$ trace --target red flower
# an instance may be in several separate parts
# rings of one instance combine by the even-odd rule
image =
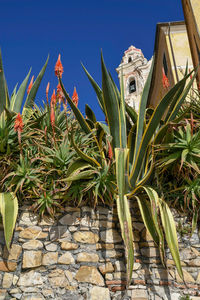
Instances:
[[[62,78],[63,71],[63,67],[60,59],[61,55],[59,53],[58,59],[55,66],[55,75],[58,77]]]
[[[22,132],[23,130],[24,123],[23,122],[22,117],[19,112],[18,115],[16,117],[15,121],[14,130],[17,132]]]
[[[53,93],[51,97],[51,106],[55,106],[56,104],[56,97],[55,90],[54,88]]]
[[[61,85],[60,86],[60,82],[57,86],[57,96],[59,103],[64,100],[65,97],[64,96]]]
[[[48,105],[48,96],[50,84],[49,81],[46,87],[46,99]]]
[[[163,68],[162,71],[162,84],[164,89],[166,89],[170,87],[170,84],[168,79],[166,75],[165,76],[165,72]]]
[[[52,105],[51,110],[50,119],[52,127],[53,129],[55,125],[55,115],[54,108]]]
[[[77,107],[78,106],[78,102],[79,98],[76,90],[76,87],[74,87],[74,91],[72,96],[72,100],[73,102],[76,106]]]
[[[50,84],[49,81],[46,87],[46,97],[48,100],[48,96]]]
[[[27,93],[28,95],[31,89],[33,84],[34,76],[32,76],[30,83],[27,90]]]
[[[107,139],[108,147],[108,156],[110,160],[113,158],[113,153],[111,145],[109,141]]]

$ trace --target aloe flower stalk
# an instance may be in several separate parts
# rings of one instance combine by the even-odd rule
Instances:
[[[28,95],[33,85],[34,75],[33,75],[31,79],[30,83],[27,90],[27,93]]]
[[[76,106],[77,107],[78,106],[78,102],[79,98],[76,90],[76,87],[74,87],[74,91],[72,96],[72,100],[73,102]]]
[[[60,83],[58,83],[57,88],[57,92],[56,95],[59,103],[60,105],[62,101],[64,104],[64,99],[65,99],[62,89]]]
[[[60,84],[61,83],[58,83],[57,90],[57,97],[60,105],[61,101],[62,101],[65,113],[66,123],[66,127],[68,132],[68,127],[67,112],[67,100],[65,98],[64,94],[62,90],[62,88]]]
[[[51,97],[51,107],[50,116],[50,120],[53,132],[54,143],[55,142],[56,144],[55,137],[55,129],[54,131],[55,123],[55,112],[54,108],[56,104],[56,97],[55,90],[54,88],[53,93]]]
[[[111,145],[109,141],[107,139],[108,147],[108,158],[111,160],[113,157],[113,153]]]
[[[58,59],[55,66],[55,74],[59,79],[59,77],[62,78],[63,71],[63,67],[61,61],[61,56],[59,53]]]
[[[55,121],[55,115],[54,108],[55,107],[51,106],[50,120],[51,122],[52,128],[54,131]]]
[[[48,105],[48,96],[50,84],[50,82],[48,82],[46,89],[46,99]]]
[[[45,126],[44,133],[45,139],[46,145],[47,143],[47,126]]]
[[[53,93],[51,97],[51,108],[53,106],[54,107],[55,106],[57,101],[55,92],[55,88],[53,91]]]
[[[18,135],[18,140],[20,148],[20,152],[22,156],[21,138],[21,132],[23,131],[24,123],[23,124],[22,115],[21,117],[20,113],[18,113],[15,120],[14,129],[16,131]]]

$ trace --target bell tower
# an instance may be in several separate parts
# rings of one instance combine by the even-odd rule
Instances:
[[[121,68],[123,71],[124,97],[127,104],[131,106],[137,111],[139,110],[139,103],[143,88],[149,73],[151,65],[152,60],[148,61],[147,60],[144,56],[141,50],[134,47],[135,46],[130,46],[124,53],[121,63],[117,69],[115,70],[117,71],[119,80],[120,80],[120,74]]]

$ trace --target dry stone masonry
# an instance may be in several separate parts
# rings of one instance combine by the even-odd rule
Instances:
[[[132,283],[126,292],[126,278],[125,255],[116,210],[98,206],[96,210],[85,206],[78,208],[66,207],[62,216],[58,216],[56,220],[45,218],[39,222],[37,215],[30,212],[28,205],[21,208],[14,236],[12,247],[9,254],[5,246],[2,227],[0,229],[0,300],[6,299],[37,300],[49,299],[64,300],[126,300],[130,299],[139,300],[171,300],[187,299],[186,295],[190,295],[190,299],[200,300],[200,242],[196,232],[190,239],[186,234],[179,238],[182,264],[187,286],[183,283],[176,271],[170,252],[167,249],[167,270],[162,266],[157,249],[150,235],[145,229],[136,206],[132,208],[132,216],[134,231],[135,262]],[[184,217],[178,217],[177,222],[181,223],[182,228],[186,228]]]

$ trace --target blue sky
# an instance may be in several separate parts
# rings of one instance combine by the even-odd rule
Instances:
[[[0,24],[0,45],[2,52],[5,71],[10,93],[17,82],[21,83],[31,66],[33,75],[37,75],[45,61],[48,54],[50,54],[50,60],[42,83],[38,93],[36,102],[38,103],[45,98],[45,90],[47,82],[50,81],[50,95],[57,84],[54,72],[54,66],[59,52],[64,67],[63,82],[71,96],[75,85],[79,96],[79,108],[83,113],[86,102],[90,105],[97,115],[99,119],[103,119],[98,105],[95,94],[80,64],[81,61],[101,86],[100,55],[101,48],[103,51],[104,59],[116,82],[118,81],[115,69],[119,64],[124,52],[131,44],[142,50],[146,58],[150,59],[153,53],[156,23],[161,22],[183,20],[181,0],[103,0],[58,0],[54,1],[38,0],[0,0],[0,9],[1,13]]]

